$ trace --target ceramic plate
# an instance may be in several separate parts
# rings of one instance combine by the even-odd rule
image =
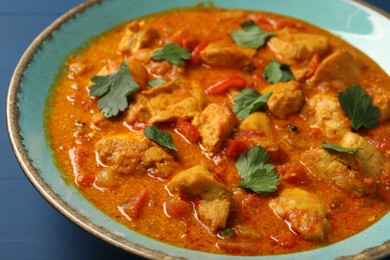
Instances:
[[[150,0],[113,0],[109,1],[90,1],[77,7],[58,19],[38,36],[29,47],[21,59],[12,78],[7,101],[7,121],[12,145],[19,162],[27,176],[40,193],[59,211],[78,225],[94,235],[122,249],[150,258],[160,258],[170,256],[175,258],[206,259],[233,259],[237,257],[211,254],[176,247],[154,240],[130,230],[123,225],[115,221],[96,208],[80,194],[78,190],[64,181],[52,158],[52,153],[45,138],[43,111],[46,99],[57,72],[62,65],[67,55],[87,41],[90,37],[95,36],[122,22],[152,13],[176,7],[194,6],[200,0],[172,0],[168,1]],[[261,10],[283,14],[299,18],[326,29],[353,44],[373,59],[390,75],[390,20],[386,15],[358,2],[343,0],[294,0],[294,4],[289,0],[264,0],[260,1],[244,0],[216,0],[212,2],[218,7]],[[355,236],[325,248],[281,256],[246,257],[246,259],[312,259],[335,258],[363,253],[362,257],[369,257],[390,255],[390,213],[378,222]]]

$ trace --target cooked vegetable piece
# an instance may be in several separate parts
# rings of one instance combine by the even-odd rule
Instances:
[[[184,136],[184,138],[190,142],[191,143],[196,143],[199,141],[200,137],[199,133],[196,127],[192,124],[188,122],[183,120],[179,120],[176,124],[176,129],[180,134]]]
[[[231,140],[229,142],[225,153],[228,158],[232,160],[237,160],[238,157],[242,154],[247,152],[252,143],[250,141],[244,140]]]
[[[131,221],[133,221],[139,218],[142,208],[145,207],[148,197],[148,192],[145,188],[139,193],[140,194],[129,199],[129,201],[122,205],[118,206],[119,211],[128,219]]]
[[[171,135],[167,132],[163,130],[158,129],[156,126],[149,126],[144,129],[144,133],[146,137],[147,137],[151,140],[159,144],[164,147],[177,151],[177,149],[174,143]]]
[[[230,34],[230,37],[239,45],[243,47],[251,48],[256,49],[261,47],[266,43],[268,39],[274,36],[275,36],[275,34],[264,31],[253,21],[248,21],[241,24],[242,30],[238,30],[234,31]]]
[[[317,69],[319,65],[320,61],[320,57],[316,54],[315,53],[309,63],[307,71],[305,74],[306,79],[307,78],[311,78],[313,76]]]
[[[199,63],[201,59],[201,52],[208,46],[209,42],[208,40],[203,40],[195,47],[191,54],[190,64],[193,65],[195,65]]]
[[[184,60],[188,60],[191,58],[191,54],[188,50],[188,49],[180,47],[181,46],[175,43],[169,43],[162,48],[153,52],[151,55],[152,59],[156,60],[157,61],[165,60],[179,66],[185,66],[185,64]]]
[[[288,64],[279,63],[273,58],[271,61],[264,70],[263,73],[264,76],[269,83],[274,84],[280,82],[286,82],[292,80],[296,79],[295,78]]]
[[[233,76],[218,82],[209,87],[205,90],[205,93],[209,95],[216,95],[225,93],[228,89],[233,88],[243,88],[248,85],[247,84],[246,80],[241,77],[237,76]]]
[[[270,164],[265,164],[269,158],[268,153],[260,146],[256,146],[249,149],[246,156],[243,154],[241,154],[236,163],[236,167],[238,170],[241,177],[241,181],[238,187],[249,189],[257,193],[270,193],[275,192],[279,183],[279,179],[278,175],[274,171],[274,165]]]
[[[246,118],[252,113],[260,109],[261,109],[261,107],[265,105],[267,101],[272,94],[272,93],[261,94],[258,92],[250,88],[244,88],[235,98],[233,106],[233,110],[240,119],[244,119]]]
[[[130,70],[124,60],[121,66],[115,73],[105,76],[94,76],[91,80],[94,84],[89,89],[89,93],[91,96],[100,97],[98,102],[98,106],[103,114],[108,118],[116,115],[120,112],[123,112],[128,106],[128,102],[127,97],[133,93],[138,89],[138,85],[132,77]]]
[[[339,101],[341,106],[343,110],[347,115],[351,122],[353,128],[357,130],[362,127],[371,128],[376,127],[379,123],[380,112],[379,108],[372,105],[372,97],[366,95],[366,93],[364,89],[358,85],[356,85],[346,89],[346,92],[340,92],[338,96]]]

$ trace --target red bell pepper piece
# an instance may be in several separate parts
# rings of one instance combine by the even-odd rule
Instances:
[[[191,65],[195,65],[199,63],[200,59],[200,55],[203,50],[208,46],[209,42],[208,40],[203,40],[194,48],[192,52],[192,56],[189,62]]]
[[[228,143],[228,145],[225,153],[226,157],[227,157],[232,160],[237,160],[237,159],[242,153],[246,153],[252,144],[253,143],[247,140],[230,140]]]
[[[237,76],[233,76],[229,78],[221,81],[220,81],[206,89],[205,92],[206,94],[211,95],[218,95],[224,93],[230,88],[243,88],[248,85],[247,84],[246,80],[241,77]]]
[[[200,137],[199,134],[198,129],[192,124],[186,121],[180,120],[176,123],[176,129],[178,133],[182,135],[185,139],[191,143],[196,143],[198,142]]]

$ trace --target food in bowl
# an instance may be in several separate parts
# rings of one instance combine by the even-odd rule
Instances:
[[[388,212],[390,196],[390,105],[390,77],[374,62],[358,50],[341,39],[315,26],[294,18],[263,12],[199,7],[191,9],[180,9],[156,14],[122,24],[88,42],[84,47],[70,54],[48,100],[46,126],[48,139],[58,166],[64,174],[96,207],[128,227],[147,236],[180,247],[214,253],[238,255],[271,255],[291,253],[327,246],[354,235],[376,222]]]

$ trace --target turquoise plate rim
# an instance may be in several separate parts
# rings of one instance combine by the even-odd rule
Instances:
[[[30,181],[35,187],[50,204],[73,222],[85,230],[107,242],[122,249],[141,256],[154,259],[176,259],[180,258],[203,259],[237,259],[241,258],[250,259],[296,259],[322,257],[331,258],[342,257],[352,257],[377,258],[390,255],[390,236],[386,234],[379,240],[370,241],[374,233],[379,234],[390,225],[390,214],[388,214],[371,227],[350,238],[330,246],[318,249],[286,255],[243,257],[213,254],[175,247],[149,238],[126,228],[97,209],[89,202],[72,186],[65,184],[60,173],[55,167],[53,160],[45,161],[51,154],[47,142],[42,143],[42,133],[44,133],[43,124],[43,104],[37,106],[36,102],[45,102],[45,96],[37,101],[33,99],[32,90],[27,88],[29,84],[48,80],[47,88],[42,87],[45,94],[50,90],[50,85],[58,69],[52,69],[51,78],[39,79],[39,76],[48,76],[36,68],[48,61],[43,58],[54,44],[63,41],[69,27],[73,26],[84,17],[99,14],[106,9],[110,9],[110,1],[92,0],[81,4],[60,17],[45,29],[29,46],[18,63],[11,80],[7,100],[7,124],[10,140],[16,157],[22,169]],[[356,0],[335,0],[334,3],[350,5],[356,5],[358,9],[383,17],[390,25],[389,14],[366,3]],[[190,0],[185,1],[173,0],[160,5],[172,6],[177,4],[191,6],[200,1]],[[355,238],[360,236],[369,245],[351,249],[352,245],[362,243]],[[58,53],[53,53],[61,58],[52,62],[59,68],[65,57]],[[234,6],[234,0],[230,0],[216,5],[219,7]],[[111,7],[115,4],[126,0],[115,0],[111,2]],[[160,6],[148,7],[156,12]],[[76,38],[76,44],[72,50],[81,45]],[[254,4],[250,0],[242,2],[246,4]],[[121,22],[131,18],[120,17]],[[43,161],[36,156],[44,156]],[[136,18],[141,13],[132,15]],[[157,1],[150,0],[149,4]],[[27,116],[32,115],[32,120]],[[288,0],[277,0],[281,2]],[[132,2],[142,2],[136,0]]]

